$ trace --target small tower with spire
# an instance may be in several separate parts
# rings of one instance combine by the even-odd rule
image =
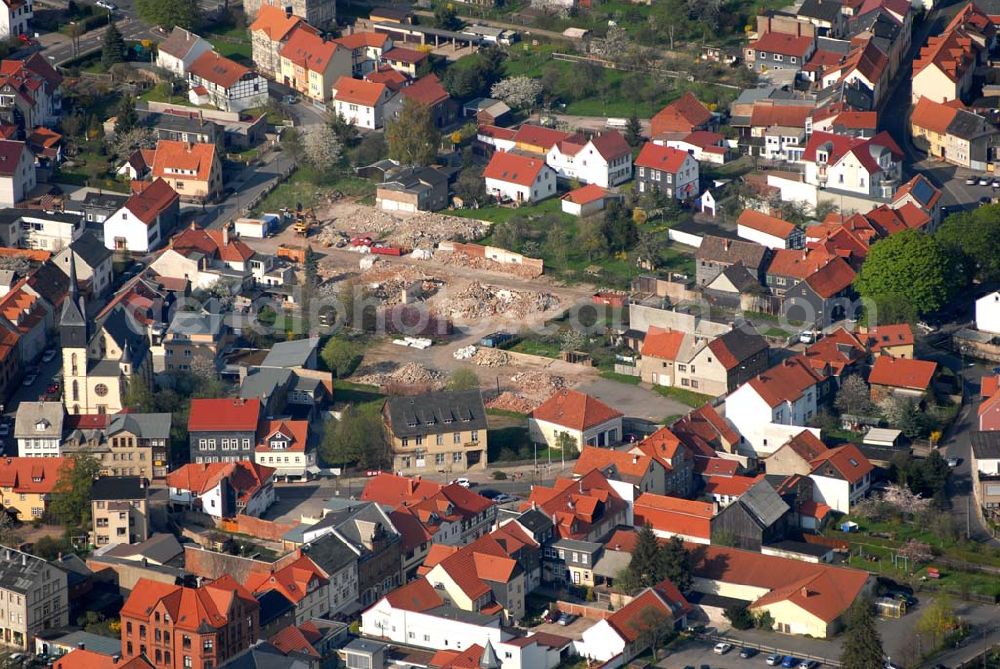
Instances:
[[[90,330],[86,314],[86,306],[83,298],[79,293],[75,263],[75,254],[71,253],[69,272],[69,290],[63,304],[59,323],[60,343],[63,355],[64,405],[68,414],[80,414],[82,406],[85,413],[88,405],[86,398],[88,365],[87,358],[87,349],[89,342]]]
[[[501,669],[501,664],[493,646],[490,640],[488,638],[479,664],[480,669]]]

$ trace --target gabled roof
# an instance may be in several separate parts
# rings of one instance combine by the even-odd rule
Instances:
[[[218,259],[224,262],[232,262],[239,263],[248,261],[255,253],[247,244],[238,239],[234,235],[230,235],[227,244],[225,236],[221,230],[209,230],[197,227],[193,222],[190,227],[182,231],[171,240],[171,248],[182,255],[186,255],[196,252],[209,258]]]
[[[252,70],[240,64],[213,51],[207,51],[196,59],[188,69],[189,74],[222,88],[227,89],[231,88],[247,75],[252,74]]]
[[[188,423],[188,430],[197,432],[202,431],[239,431],[256,432],[261,415],[261,400],[254,399],[207,398],[192,399]]]
[[[5,176],[13,176],[17,170],[23,152],[27,150],[25,143],[20,141],[6,140],[0,140],[0,175]]]
[[[561,199],[577,204],[581,205],[607,198],[611,193],[607,190],[594,183],[591,183],[566,193]]]
[[[540,173],[547,167],[544,159],[526,156],[510,152],[498,151],[492,157],[483,173],[484,178],[496,180],[528,187],[534,184]]]
[[[261,425],[260,437],[256,446],[256,452],[272,452],[269,441],[272,436],[283,435],[287,438],[288,443],[286,447],[272,451],[276,452],[305,452],[307,444],[308,430],[308,420],[299,420],[279,419],[266,421]]]
[[[813,368],[821,371],[826,370],[834,376],[839,376],[845,368],[862,360],[867,354],[867,349],[864,343],[857,337],[842,327],[839,327],[823,337],[818,341],[807,347],[803,355]]]
[[[301,601],[316,588],[329,584],[329,580],[318,566],[307,555],[301,555],[297,559],[284,565],[279,569],[268,572],[252,571],[245,580],[245,587],[253,593],[258,594],[271,590],[277,590],[290,601],[297,603]]]
[[[227,480],[240,501],[245,501],[251,498],[272,479],[276,469],[248,461],[237,461],[235,462],[201,463],[189,463],[169,473],[166,478],[167,485],[171,488],[201,495],[215,488],[223,479]]]
[[[646,492],[640,495],[633,504],[633,513],[636,526],[650,525],[655,531],[675,535],[705,539],[709,539],[711,535],[711,520],[715,514],[715,504],[655,494]]]
[[[806,123],[813,111],[813,107],[799,104],[782,104],[778,102],[767,101],[763,103],[755,103],[751,112],[750,125],[757,128],[781,127],[786,128],[805,128]]]
[[[803,430],[788,441],[781,448],[786,448],[793,452],[803,460],[807,462],[812,462],[821,456],[829,450],[825,444],[814,434],[808,430]]]
[[[772,252],[770,264],[767,269],[768,274],[804,280],[824,266],[832,261],[837,257],[823,249],[805,248],[807,249],[777,249]]]
[[[835,297],[850,287],[855,277],[855,272],[847,262],[839,257],[836,257],[805,278],[805,282],[820,298],[829,299]]]
[[[723,450],[729,447],[734,447],[740,441],[740,436],[718,412],[711,404],[706,404],[701,407],[692,411],[671,425],[671,430],[694,454],[706,457],[713,457],[716,450]]]
[[[705,478],[704,484],[703,493],[708,496],[718,495],[722,496],[739,497],[748,491],[757,481],[762,479],[762,476],[753,477],[747,476],[729,476],[711,475]]]
[[[914,346],[915,338],[911,326],[907,323],[897,323],[870,327],[864,334],[866,342],[872,353],[881,353],[882,349],[897,346]]]
[[[958,111],[955,107],[935,102],[926,97],[921,96],[911,113],[911,125],[940,134],[946,134],[951,123]]]
[[[388,35],[372,32],[358,32],[343,36],[335,40],[340,44],[353,50],[367,48],[375,48],[384,49],[389,39]]]
[[[551,423],[575,430],[583,431],[623,416],[621,412],[610,407],[594,397],[572,389],[560,389],[541,405],[531,412],[530,417],[539,420]]]
[[[668,579],[654,586],[646,589],[633,598],[630,602],[606,618],[607,623],[629,644],[649,634],[650,617],[666,617],[670,620],[677,620],[692,609],[690,605],[677,588]]]
[[[766,339],[759,334],[753,326],[748,323],[742,323],[709,342],[708,346],[719,362],[727,370],[731,370],[760,353],[768,350],[769,346]]]
[[[346,76],[340,76],[333,87],[335,100],[374,108],[383,98],[386,88],[384,84],[361,80],[357,80]]]
[[[811,464],[814,468],[810,475],[819,476],[826,476],[837,475],[851,484],[858,482],[867,474],[875,468],[854,444],[847,444],[836,448],[829,449],[812,460]]]
[[[153,581],[143,577],[136,583],[120,612],[123,617],[150,621],[154,610],[161,605],[170,616],[176,628],[200,633],[206,626],[212,630],[221,629],[229,623],[234,612],[232,606],[235,600],[240,599],[244,607],[255,609],[259,608],[257,601],[244,586],[240,585],[233,577],[227,575],[198,588],[192,588]]]
[[[710,235],[705,235],[701,245],[695,252],[695,259],[730,264],[740,263],[745,267],[755,272],[769,258],[769,249],[760,244],[743,240],[737,240]]]
[[[433,106],[449,100],[450,96],[436,75],[429,74],[400,89],[400,93],[406,98],[411,99],[424,105]]]
[[[737,224],[787,241],[797,229],[795,225],[777,217],[771,216],[752,209],[744,209],[738,218]]]
[[[650,120],[653,135],[664,133],[688,133],[695,129],[706,125],[712,118],[712,114],[704,104],[700,102],[694,94],[688,91],[678,99],[668,104]]]
[[[53,492],[64,469],[73,467],[74,462],[72,458],[64,457],[47,457],[43,458],[25,457],[0,458],[0,488],[7,489],[16,494],[49,494]]]
[[[823,378],[822,374],[813,370],[801,356],[796,356],[785,360],[750,380],[747,384],[772,408],[786,402],[794,402],[808,389],[814,388]]]
[[[158,140],[152,167],[153,177],[178,176],[177,170],[181,170],[187,180],[208,181],[211,175],[211,170],[217,159],[215,144],[199,143],[191,143],[169,140]]]
[[[629,452],[605,448],[601,448],[587,445],[581,451],[573,469],[574,475],[583,475],[595,469],[602,471],[610,478],[621,478],[637,485],[649,473],[653,470],[653,457],[635,449]],[[609,470],[617,472],[617,477],[608,475]]]
[[[804,60],[814,44],[813,37],[799,36],[786,33],[772,32],[767,32],[759,36],[757,40],[750,42],[749,47],[760,52],[775,53],[788,56],[794,56]]]
[[[268,39],[273,42],[282,41],[304,20],[299,17],[287,14],[285,10],[279,7],[263,4],[258,11],[257,17],[248,29],[251,33],[260,31],[264,32]]]
[[[331,62],[338,48],[344,48],[335,41],[320,36],[308,23],[294,28],[280,52],[281,57],[285,58],[309,71],[324,73]]]
[[[634,163],[636,166],[674,173],[681,169],[690,156],[686,151],[647,142],[642,148]]]
[[[597,469],[592,471],[577,479],[557,478],[551,487],[540,485],[533,486],[528,500],[521,505],[521,511],[538,509],[554,522],[555,535],[560,538],[585,539],[593,525],[607,518],[613,518],[624,511],[627,505],[615,491],[606,478]]]
[[[384,61],[391,62],[399,62],[407,64],[414,65],[421,63],[429,57],[427,53],[413,49],[395,46],[393,48],[385,52],[382,57]]]
[[[131,196],[123,207],[148,226],[153,225],[157,220],[158,216],[179,200],[178,194],[164,179],[157,177],[152,184],[140,192]]]
[[[409,81],[409,77],[387,65],[372,71],[365,75],[364,79],[374,83],[380,83],[384,85],[390,90],[394,92],[398,91]]]
[[[516,143],[536,147],[541,147],[546,151],[558,143],[566,140],[570,138],[571,134],[565,132],[531,124],[523,124],[515,133],[513,138]]]
[[[199,42],[205,42],[205,40],[196,34],[178,26],[175,26],[169,36],[158,45],[158,51],[168,54],[177,58],[183,60]]]
[[[437,392],[413,396],[391,396],[386,401],[386,409],[393,434],[397,437],[402,437],[453,432],[460,426],[461,431],[484,430],[488,427],[481,391],[477,390]]]
[[[959,81],[964,75],[967,70],[975,65],[979,48],[971,37],[967,35],[960,28],[946,31],[942,34],[929,36],[925,45],[921,47],[918,55],[913,63],[912,70],[914,78],[924,70],[933,65],[953,82]]]
[[[640,354],[645,357],[653,357],[666,360],[676,360],[685,338],[685,333],[680,331],[660,328],[656,326],[650,326],[643,341]]]
[[[870,384],[898,388],[923,391],[928,390],[937,368],[937,363],[930,361],[900,358],[888,356],[877,356],[868,378]]]
[[[819,162],[818,152],[823,151],[827,154],[826,163],[831,165],[839,163],[848,154],[854,155],[864,168],[871,174],[881,170],[876,157],[881,152],[888,151],[894,160],[901,160],[903,155],[898,146],[888,133],[883,131],[871,138],[864,139],[824,132],[814,132],[810,137],[803,154],[803,161]]]

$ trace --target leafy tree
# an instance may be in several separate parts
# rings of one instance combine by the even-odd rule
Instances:
[[[628,569],[639,587],[649,587],[663,580],[659,578],[662,567],[660,547],[658,540],[650,525],[647,524],[640,528],[637,534],[637,541],[632,553],[632,557]]]
[[[360,134],[357,127],[352,123],[338,110],[331,118],[329,122],[329,127],[334,133],[341,144],[348,147],[355,145],[358,141]],[[380,133],[372,133],[372,135],[380,135]]]
[[[524,76],[514,76],[502,80],[494,84],[491,88],[491,96],[508,104],[512,109],[523,110],[528,110],[534,107],[543,91],[542,83],[535,78]]]
[[[34,544],[32,548],[32,553],[37,556],[48,561],[52,561],[57,559],[60,553],[69,553],[73,551],[72,543],[64,536],[56,537],[50,535],[46,535],[39,538]]]
[[[576,438],[566,432],[560,432],[556,440],[556,447],[560,449],[562,453],[574,453],[577,449],[577,442]]]
[[[690,556],[679,537],[675,536],[670,538],[662,548],[661,562],[662,566],[662,577],[670,580],[677,588],[683,592],[690,590],[692,583]]]
[[[192,29],[196,27],[201,18],[199,5],[197,0],[137,0],[136,8],[140,18],[144,21],[158,26],[169,32],[176,25],[186,29]]]
[[[637,242],[635,248],[636,260],[654,269],[660,265],[662,261],[662,254],[666,247],[665,241],[663,236],[647,230],[644,230],[639,233]]]
[[[300,134],[296,128],[286,128],[280,133],[280,146],[283,152],[289,155],[290,158],[295,161],[302,159],[303,153],[302,139]]]
[[[448,92],[457,99],[469,99],[474,97],[488,95],[493,84],[500,80],[502,76],[505,53],[495,45],[484,49],[473,55],[465,56],[446,70],[442,83]]]
[[[674,625],[675,621],[672,616],[658,608],[648,607],[641,611],[637,619],[631,623],[645,645],[649,645],[655,660],[658,656],[660,649],[668,638],[675,634]]]
[[[602,230],[609,248],[612,252],[625,251],[634,246],[638,236],[637,229],[630,212],[617,201],[611,201],[607,207],[603,221]]]
[[[464,25],[462,21],[458,16],[456,9],[450,2],[440,2],[434,9],[434,26],[439,29],[451,31],[459,31]]]
[[[379,132],[373,132],[366,135],[358,145],[354,155],[354,165],[361,166],[369,165],[385,157],[388,152],[388,147],[384,135]]]
[[[403,102],[397,120],[387,123],[385,134],[390,157],[405,165],[429,165],[435,161],[440,140],[440,133],[435,124],[431,107],[409,98]]]
[[[513,218],[495,224],[493,231],[493,243],[497,246],[509,250],[517,252],[525,235],[525,226],[520,220]]]
[[[124,160],[133,154],[136,150],[146,148],[153,148],[156,144],[156,139],[155,135],[151,129],[144,127],[138,126],[124,132],[116,132],[114,136],[110,141],[110,150],[113,155],[119,159]]]
[[[124,38],[113,21],[105,30],[102,46],[101,62],[105,69],[110,69],[113,64],[125,62],[125,52],[126,48]]]
[[[381,416],[380,403],[372,403],[364,405],[348,407],[335,425],[325,425],[324,438],[320,446],[320,455],[328,465],[355,463],[362,467],[382,467],[388,462],[388,445]]]
[[[866,306],[863,316],[864,325],[875,326],[881,323],[916,323],[919,318],[918,308],[914,305],[906,295],[896,293],[888,293],[874,297],[870,306]]]
[[[859,374],[851,374],[843,380],[835,398],[834,405],[841,413],[857,416],[864,416],[871,415],[875,408],[871,399],[869,386]]]
[[[306,246],[303,262],[303,267],[306,283],[311,286],[315,285],[317,280],[318,264],[318,259],[317,255],[311,246]]]
[[[725,608],[723,614],[730,622],[735,629],[740,630],[746,630],[755,627],[755,621],[754,617],[745,604],[739,604]]]
[[[126,93],[121,99],[116,110],[116,120],[114,128],[116,135],[127,133],[138,126],[138,117],[135,107],[135,101],[133,97]]]
[[[130,409],[139,412],[152,412],[154,407],[154,397],[152,392],[145,380],[140,376],[135,376],[128,382],[124,404]]]
[[[875,624],[871,601],[863,598],[855,600],[849,611],[841,658],[842,669],[883,669],[885,655],[879,634]]]
[[[340,141],[330,126],[319,124],[305,127],[301,133],[301,146],[303,159],[318,171],[325,174],[331,173],[338,165],[341,159],[342,149]]]
[[[946,593],[939,593],[927,607],[917,624],[917,630],[922,634],[929,635],[932,640],[934,648],[940,647],[951,633],[958,627],[959,622],[950,599]]]
[[[100,462],[89,454],[79,453],[67,460],[60,470],[59,477],[54,489],[49,509],[50,513],[66,527],[89,527],[91,514],[91,492],[93,483],[101,468]]]
[[[469,167],[462,170],[456,181],[454,189],[456,195],[460,197],[466,206],[472,205],[485,204],[489,198],[482,175],[482,171],[474,168]]]
[[[329,370],[334,373],[337,378],[345,378],[353,371],[362,353],[361,348],[351,341],[342,337],[334,336],[329,339],[319,354]]]
[[[72,21],[67,27],[67,33],[70,38],[73,49],[73,54],[76,55],[79,53],[79,47],[80,39],[86,31],[86,27],[82,22]]]
[[[447,383],[447,389],[454,391],[469,390],[478,389],[481,385],[478,377],[473,370],[467,367],[459,367],[450,373]]]
[[[947,254],[935,238],[916,230],[906,230],[878,242],[873,245],[855,281],[855,286],[862,297],[874,299],[890,294],[901,295],[922,314],[935,312],[944,306],[964,284],[964,278],[955,275]]]
[[[626,124],[624,136],[629,146],[634,148],[640,146],[644,141],[642,133],[642,125],[637,115],[633,112]]]
[[[757,629],[772,631],[773,629],[775,621],[769,611],[764,611],[757,615],[755,621],[755,625]]]
[[[607,238],[604,233],[602,224],[596,219],[589,219],[582,222],[578,236],[578,243],[579,247],[587,256],[588,261],[592,261],[596,258],[603,258],[608,254],[609,246]]]
[[[945,220],[934,235],[943,247],[956,254],[961,262],[965,263],[973,276],[984,283],[1000,281],[1000,253],[996,253],[1000,246],[1000,205],[988,205],[971,211],[953,214]]]

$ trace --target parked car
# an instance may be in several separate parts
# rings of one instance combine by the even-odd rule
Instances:
[[[749,647],[743,647],[740,651],[739,656],[744,659],[748,659],[754,657],[758,652],[757,650]]]
[[[780,664],[782,659],[780,655],[774,654],[769,654],[765,659],[766,664],[769,666],[776,666]]]
[[[989,178],[985,177],[980,177],[978,180],[978,185],[983,186],[987,186],[991,183]]]
[[[715,654],[724,655],[732,649],[732,645],[724,642],[720,642],[715,645],[713,650]]]
[[[497,504],[505,504],[513,502],[518,501],[519,498],[505,493],[500,493],[492,500]]]
[[[56,350],[51,348],[45,350],[42,356],[42,361],[47,363],[51,361],[55,358],[56,354]]]
[[[819,666],[819,662],[812,660],[803,660],[799,665],[799,669],[814,669]]]
[[[947,463],[949,467],[953,468],[957,467],[960,463],[960,458],[953,456],[947,457]]]
[[[804,331],[798,335],[799,342],[806,344],[813,344],[816,340],[816,334],[812,331]]]
[[[781,662],[781,666],[785,669],[794,669],[798,662],[795,657],[789,656],[784,656]]]
[[[0,438],[6,438],[10,433],[10,426],[8,423],[0,424]]]
[[[973,176],[969,176],[971,177],[966,178],[965,183],[967,185],[975,185],[978,183],[978,179]]]
[[[114,3],[107,0],[97,0],[96,5],[97,6],[110,12],[116,11],[117,7]]]
[[[1000,375],[1000,366],[996,367],[995,367],[991,370],[993,375]]]
[[[463,478],[458,478],[451,481],[451,483],[459,485],[466,488],[471,488],[471,483],[468,478],[461,477]]]
[[[557,621],[559,625],[563,626],[567,626],[573,623],[578,617],[577,615],[567,613],[563,613]]]

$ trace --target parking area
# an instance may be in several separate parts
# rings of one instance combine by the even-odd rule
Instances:
[[[543,632],[577,640],[582,638],[582,633],[598,622],[581,616],[568,625],[564,626],[557,623],[543,623],[532,630],[534,632]]]

